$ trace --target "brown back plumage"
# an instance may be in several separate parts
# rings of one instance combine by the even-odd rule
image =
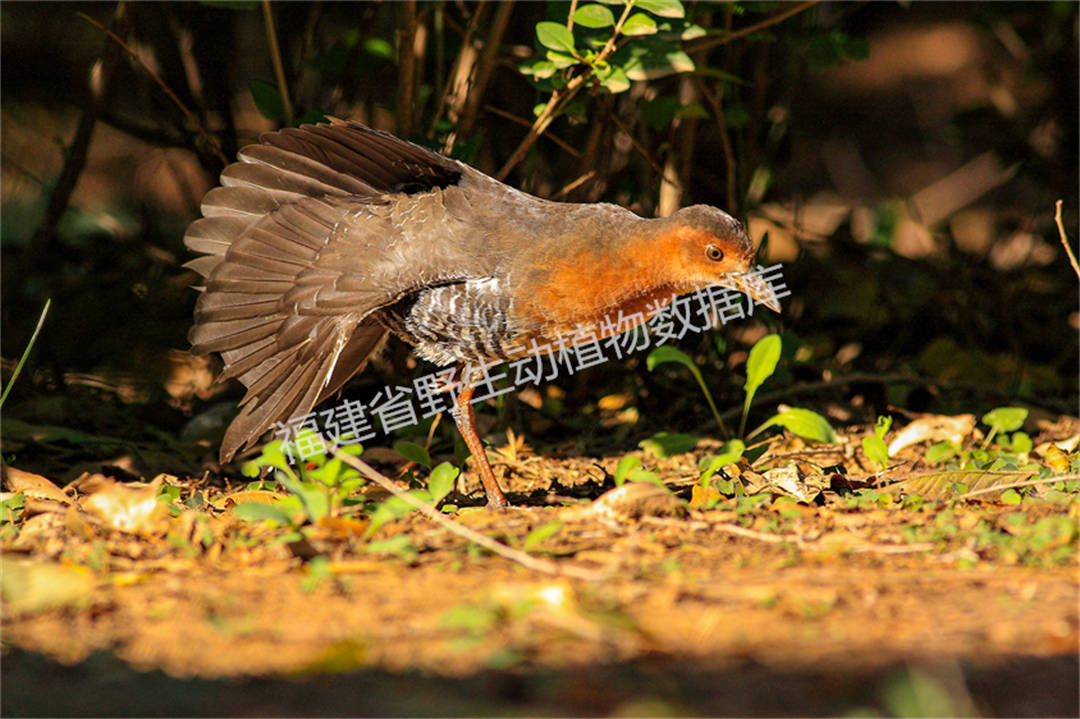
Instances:
[[[202,204],[204,218],[192,224],[185,235],[186,246],[205,255],[186,264],[207,279],[197,304],[194,326],[189,336],[194,353],[221,352],[226,368],[219,379],[238,378],[247,388],[240,413],[227,430],[221,449],[221,461],[228,461],[238,450],[255,442],[274,423],[305,414],[360,370],[382,341],[386,331],[371,314],[397,299],[409,288],[407,280],[396,287],[373,281],[363,266],[365,258],[376,263],[393,228],[387,206],[393,198],[455,185],[469,168],[425,149],[355,123],[334,122],[261,135],[259,144],[242,149],[237,163],[228,166],[221,175],[222,186],[209,191]]]

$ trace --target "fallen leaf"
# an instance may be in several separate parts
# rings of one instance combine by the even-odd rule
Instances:
[[[48,500],[70,504],[72,500],[55,484],[46,477],[21,470],[6,465],[3,472],[4,486],[13,492],[20,492],[29,498],[35,499]]]
[[[895,436],[888,448],[889,457],[896,455],[903,448],[926,441],[941,441],[946,440],[958,444],[962,443],[973,431],[975,427],[975,417],[972,413],[954,416],[933,415],[919,418],[909,424]]]

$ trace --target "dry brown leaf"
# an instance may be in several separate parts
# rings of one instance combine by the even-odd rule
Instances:
[[[919,418],[909,424],[895,436],[888,448],[888,456],[893,456],[906,447],[926,441],[949,441],[960,444],[974,431],[976,421],[973,413],[954,416],[934,415]]]
[[[161,520],[168,514],[166,503],[157,500],[160,478],[150,483],[120,483],[99,474],[79,480],[80,491],[90,494],[79,499],[79,506],[88,513],[104,521],[107,525],[124,532],[143,534],[153,534],[161,529]]]
[[[27,498],[55,501],[70,504],[71,500],[59,487],[46,477],[21,470],[6,465],[3,472],[4,486],[12,492],[22,492]]]

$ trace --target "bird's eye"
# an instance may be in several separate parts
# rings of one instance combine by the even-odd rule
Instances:
[[[724,257],[724,253],[722,249],[716,245],[710,244],[706,249],[706,254],[709,259],[713,261],[721,261]]]

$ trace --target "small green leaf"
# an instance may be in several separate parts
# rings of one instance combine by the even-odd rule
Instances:
[[[263,503],[246,502],[237,504],[233,508],[233,514],[242,521],[251,522],[258,522],[269,520],[287,526],[292,523],[292,517],[285,511],[277,506]]]
[[[427,450],[423,447],[415,443],[407,441],[400,441],[394,444],[394,450],[412,462],[431,468],[431,459]]]
[[[563,522],[557,521],[553,521],[544,524],[538,527],[528,534],[523,541],[523,548],[527,551],[536,546],[542,543],[559,532],[563,526]]]
[[[1028,409],[1020,407],[999,407],[985,414],[982,418],[982,422],[992,428],[996,433],[1005,432],[1012,432],[1020,429],[1023,425],[1027,418],[1029,413]]]
[[[1017,505],[1022,503],[1022,495],[1014,488],[1010,488],[1002,493],[999,498],[1002,503],[1012,505]]]
[[[688,434],[659,432],[652,437],[641,441],[638,445],[648,453],[658,458],[663,458],[677,454],[681,454],[692,451],[697,445],[698,439]]]
[[[621,33],[626,36],[638,36],[651,35],[657,33],[658,29],[656,22],[650,17],[644,13],[636,13],[627,18],[621,29]]]
[[[624,92],[630,88],[630,82],[622,68],[612,66],[601,77],[601,85],[612,94],[617,94]]]
[[[280,91],[275,85],[259,80],[252,80],[249,84],[253,99],[261,115],[268,119],[280,122],[285,118],[284,103]]]
[[[781,426],[802,438],[825,443],[836,443],[836,435],[827,420],[819,414],[803,408],[791,408],[772,417],[752,432],[751,437],[772,426]]]
[[[393,45],[384,38],[372,37],[364,40],[363,46],[366,53],[384,60],[391,61],[396,60],[396,53]]]
[[[956,449],[951,442],[946,441],[942,441],[934,444],[928,448],[924,456],[926,461],[931,464],[938,464],[948,459],[956,454]]]
[[[657,365],[670,362],[679,363],[686,367],[694,373],[698,372],[697,366],[689,356],[680,350],[669,345],[663,345],[650,352],[646,359],[646,363],[648,371],[653,371]]]
[[[698,467],[703,469],[698,481],[702,483],[723,467],[738,461],[741,457],[746,447],[744,441],[737,439],[733,439],[725,443],[720,454],[703,458]]]
[[[635,6],[661,17],[670,18],[681,18],[685,17],[685,10],[682,4],[679,0],[636,0]]]
[[[1023,432],[1015,432],[1011,438],[1011,449],[1018,454],[1021,454],[1031,452],[1033,448],[1033,441],[1027,433]]]
[[[626,480],[628,476],[632,471],[641,468],[642,464],[640,458],[632,455],[628,455],[619,460],[614,476],[614,482],[616,486],[621,486]]]
[[[432,471],[428,481],[428,487],[432,497],[433,504],[436,504],[444,498],[453,490],[455,482],[460,472],[459,469],[448,462],[443,462]]]
[[[578,64],[578,60],[572,56],[565,54],[549,50],[546,54],[547,59],[556,70],[574,66],[574,65]]]
[[[636,469],[627,476],[626,481],[631,482],[651,483],[666,488],[659,475],[654,472],[642,469]]]
[[[881,437],[876,435],[862,438],[863,450],[869,459],[874,462],[883,470],[887,468],[888,464],[888,453],[886,444]]]
[[[589,4],[580,7],[575,11],[572,17],[574,22],[588,28],[601,28],[613,26],[615,22],[612,12],[608,8],[598,4]]]
[[[522,64],[519,68],[520,72],[525,75],[531,75],[537,79],[545,79],[554,75],[556,69],[553,63],[547,60],[534,60]]]
[[[892,416],[879,416],[876,423],[874,431],[876,436],[884,441],[885,436],[891,428],[893,420]]]
[[[548,21],[538,22],[535,29],[538,41],[545,47],[552,50],[573,54],[575,47],[572,33],[562,24]]]
[[[405,534],[399,534],[388,539],[371,542],[365,547],[365,552],[371,554],[376,554],[389,555],[408,558],[419,554],[413,545],[409,536]]]

